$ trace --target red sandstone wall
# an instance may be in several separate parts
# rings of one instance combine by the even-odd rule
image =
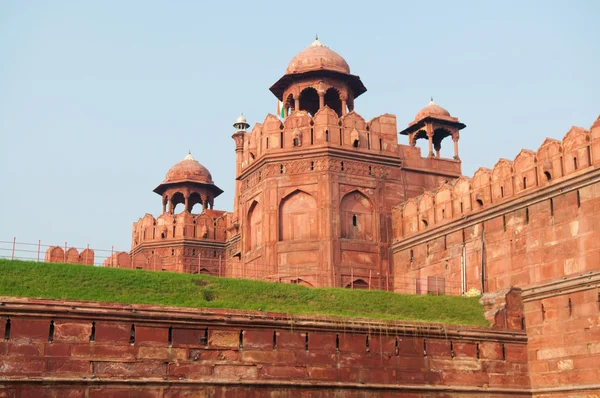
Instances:
[[[583,390],[579,392],[580,396],[598,396],[600,392],[600,371],[598,364],[600,353],[600,272],[569,278],[556,282],[540,286],[524,291],[528,339],[528,351],[532,388],[541,391],[537,396],[544,397],[565,396],[566,391],[546,392],[554,389],[567,389],[569,396],[575,392],[570,388],[587,388],[587,393]]]
[[[480,169],[471,180],[462,177],[451,184],[442,185],[437,191],[425,194],[394,210],[394,234],[393,254],[396,291],[415,293],[415,279],[435,276],[445,279],[447,295],[463,293],[461,263],[465,261],[466,287],[487,291],[494,291],[514,286],[525,287],[555,279],[562,276],[600,269],[597,253],[600,249],[600,153],[600,118],[590,131],[573,127],[562,141],[546,140],[537,153],[522,151],[513,162],[502,160],[492,170]]]
[[[70,263],[86,265],[94,265],[94,251],[91,249],[83,249],[80,254],[76,248],[69,248],[66,252],[59,246],[52,246],[47,249],[45,256],[45,262],[62,263]]]
[[[452,160],[422,159],[417,148],[398,146],[395,116],[386,114],[367,121],[354,111],[340,117],[331,109],[325,106],[312,116],[303,111],[293,113],[282,121],[270,114],[262,124],[256,124],[250,133],[239,132],[235,134],[239,182],[236,188],[236,219],[240,222],[234,227],[240,235],[240,258],[227,264],[227,275],[296,283],[312,286],[331,286],[346,287],[354,284],[376,288],[386,288],[390,271],[389,246],[391,231],[391,208],[412,196],[438,185],[441,180],[460,176],[460,162]]]
[[[0,333],[7,337],[0,345],[0,396],[40,397],[135,396],[163,397],[192,396],[192,391],[202,391],[213,396],[235,396],[248,393],[250,386],[256,394],[279,393],[283,396],[340,396],[377,396],[384,392],[390,396],[440,397],[469,396],[507,396],[528,396],[527,352],[522,333],[435,325],[361,323],[350,321],[336,323],[298,318],[292,321],[282,314],[244,313],[221,310],[201,312],[182,309],[135,306],[104,305],[74,302],[64,303],[42,300],[13,300],[5,300],[0,310]],[[10,332],[4,330],[10,316]]]
[[[439,284],[438,278],[444,279],[446,295],[463,293],[461,264],[465,266],[466,290],[473,288],[491,292],[517,285],[524,289],[525,315],[524,325],[529,339],[528,354],[533,395],[541,397],[600,397],[600,374],[596,366],[600,355],[600,302],[598,277],[600,266],[600,118],[588,131],[573,127],[561,142],[547,139],[537,152],[522,151],[513,162],[502,160],[491,170],[480,169],[472,179],[462,178],[395,209],[394,218],[395,242],[393,246],[396,291],[414,292],[416,278],[425,278]],[[399,283],[408,279],[412,284]]]

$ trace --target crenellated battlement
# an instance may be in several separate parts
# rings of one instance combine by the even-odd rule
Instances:
[[[501,159],[497,162],[492,170],[485,168],[478,169],[471,178],[463,176],[457,179],[443,183],[437,189],[408,200],[393,209],[393,219],[394,241],[399,241],[406,237],[430,230],[434,227],[460,219],[472,214],[523,196],[544,187],[549,186],[570,177],[584,173],[591,168],[596,168],[600,163],[600,117],[589,130],[573,126],[561,141],[547,138],[536,152],[524,149],[513,160]]]
[[[209,240],[220,242],[224,242],[226,239],[227,219],[231,213],[215,210],[205,210],[202,214],[194,214],[184,211],[178,214],[164,213],[156,218],[148,213],[133,224],[132,241],[132,250],[135,250],[139,245],[149,242],[165,242],[174,239],[185,239],[187,238]]]
[[[242,173],[263,156],[267,154],[275,155],[285,153],[288,157],[292,151],[298,151],[298,155],[307,155],[312,148],[321,148],[325,147],[342,148],[356,154],[385,155],[396,158],[400,158],[399,146],[397,140],[396,119],[394,115],[384,114],[374,118],[367,122],[363,117],[354,111],[348,113],[340,117],[329,106],[323,106],[313,117],[307,111],[295,111],[282,121],[274,115],[268,114],[263,123],[257,123],[249,133],[243,133]]]

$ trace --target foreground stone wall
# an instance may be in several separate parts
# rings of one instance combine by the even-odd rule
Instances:
[[[528,337],[528,351],[532,389],[541,397],[555,397],[572,396],[593,397],[600,396],[600,370],[597,365],[600,354],[600,272],[594,272],[571,277],[523,290],[523,297]]]
[[[221,310],[200,310],[76,302],[0,298],[0,334],[6,338],[0,344],[0,396],[18,397],[142,397],[241,396],[357,396],[450,397],[475,396],[479,397],[530,396],[525,335],[521,332],[445,325],[315,318],[291,318],[283,314]]]

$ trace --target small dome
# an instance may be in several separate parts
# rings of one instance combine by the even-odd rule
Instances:
[[[438,105],[433,101],[432,97],[429,104],[417,113],[415,117],[415,122],[429,116],[447,117],[451,117],[449,111]]]
[[[235,124],[247,124],[247,119],[241,114],[236,120]]]
[[[173,166],[167,173],[163,183],[181,182],[188,181],[214,185],[210,172],[202,165],[192,157],[190,152],[185,158]]]
[[[310,71],[321,70],[329,70],[343,73],[350,74],[350,68],[347,62],[337,53],[322,44],[317,38],[314,42],[299,53],[292,59],[287,68],[286,74],[302,73]]]

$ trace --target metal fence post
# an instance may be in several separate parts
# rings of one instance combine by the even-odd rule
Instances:
[[[38,240],[38,243],[37,258],[38,263],[40,260],[41,244],[41,240]]]
[[[389,291],[389,269],[386,273],[386,291]]]
[[[14,237],[13,240],[12,249],[11,260],[14,260],[15,252],[16,241],[16,237]]]
[[[67,243],[65,240],[64,249],[64,261],[62,262],[66,263],[66,259],[67,247]]]

